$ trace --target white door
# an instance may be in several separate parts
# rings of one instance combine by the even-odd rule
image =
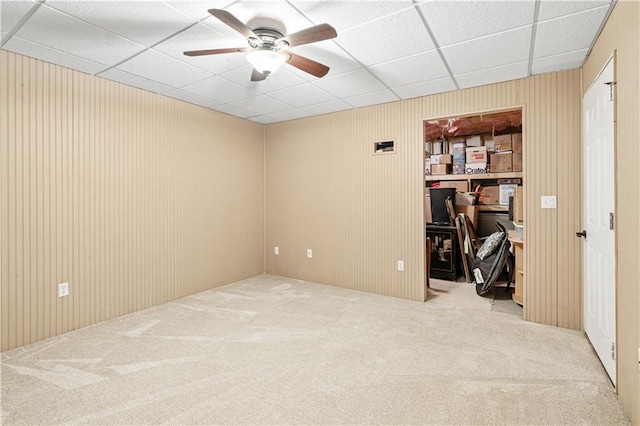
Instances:
[[[611,60],[584,96],[583,105],[583,224],[585,232],[583,250],[584,325],[586,333],[614,385],[616,384],[616,332],[615,269],[614,196],[614,85],[610,84],[614,79],[613,59]]]

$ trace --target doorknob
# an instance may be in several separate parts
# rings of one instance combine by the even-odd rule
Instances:
[[[587,234],[586,230],[584,230],[580,232],[576,232],[576,237],[580,238],[581,237],[587,238]]]

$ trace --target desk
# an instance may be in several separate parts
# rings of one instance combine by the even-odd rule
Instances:
[[[457,230],[455,226],[427,224],[426,229],[426,237],[430,239],[431,244],[430,259],[430,277],[452,281],[456,281],[461,272],[460,263],[461,259],[457,234]]]
[[[512,298],[516,303],[522,306],[523,304],[524,282],[524,242],[517,235],[516,230],[509,230],[508,235],[509,241],[514,245],[515,263],[514,267],[515,271],[514,275],[515,287]]]

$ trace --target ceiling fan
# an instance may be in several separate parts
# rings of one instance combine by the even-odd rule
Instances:
[[[328,66],[286,50],[289,47],[297,46],[334,38],[337,34],[335,29],[326,23],[314,26],[286,36],[275,30],[266,28],[257,28],[253,30],[239,20],[229,12],[219,9],[209,9],[209,13],[247,38],[249,47],[237,47],[191,51],[185,51],[184,54],[188,56],[198,56],[240,52],[249,52],[247,59],[254,67],[250,81],[260,81],[265,80],[267,76],[278,70],[285,62],[305,72],[320,78],[326,75],[329,70]]]

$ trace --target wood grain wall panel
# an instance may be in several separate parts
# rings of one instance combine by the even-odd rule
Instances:
[[[264,272],[264,126],[8,52],[0,50],[0,211],[1,349],[6,350]],[[70,297],[57,298],[57,283],[69,281]]]
[[[638,244],[640,239],[640,177],[638,166],[640,159],[640,88],[638,83],[640,76],[640,3],[631,1],[618,1],[610,17],[583,68],[583,78],[582,93],[586,92],[611,57],[615,55],[616,129],[615,143],[616,149],[616,239],[617,261],[616,273],[617,291],[617,389],[620,400],[632,424],[640,424],[640,373],[638,367],[638,353],[640,346],[640,268]]]

